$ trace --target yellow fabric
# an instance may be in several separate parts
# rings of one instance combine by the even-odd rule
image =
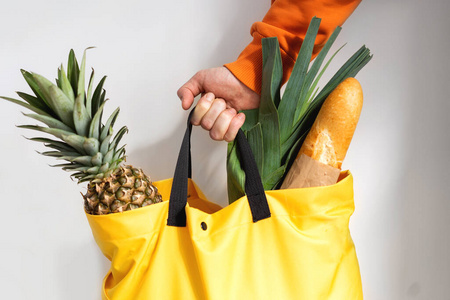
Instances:
[[[146,299],[169,300],[210,299],[214,300],[265,299],[295,300],[300,299],[310,300],[321,299],[353,300],[362,299],[362,290],[358,262],[349,230],[349,219],[354,210],[352,175],[347,171],[342,174],[344,178],[335,185],[324,187],[268,191],[266,193],[272,217],[253,223],[246,196],[224,208],[207,201],[195,183],[189,181],[189,199],[186,209],[187,227],[167,227],[168,201],[127,212],[100,216],[87,215],[96,241],[103,253],[111,262],[111,269],[104,279],[102,299],[117,300],[135,300]],[[155,182],[165,200],[169,199],[172,180]],[[206,230],[202,229],[201,222],[206,223]]]

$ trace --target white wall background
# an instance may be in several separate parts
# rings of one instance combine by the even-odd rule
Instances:
[[[450,161],[447,154],[450,147],[449,52],[450,42],[448,37],[450,4],[447,0],[423,1],[379,1],[364,1],[344,26],[336,45],[348,44],[333,63],[336,68],[364,43],[373,51],[374,58],[358,77],[364,89],[365,101],[362,116],[344,166],[355,175],[356,211],[350,223],[360,262],[366,299],[384,300],[411,299],[450,299]],[[60,63],[65,63],[69,48],[74,48],[79,57],[86,46],[98,47],[88,52],[88,65],[96,68],[97,79],[108,74],[106,89],[110,99],[107,112],[121,105],[118,126],[125,124],[131,129],[125,139],[130,163],[143,168],[156,180],[171,177],[184,128],[186,113],[181,110],[176,89],[198,70],[233,61],[250,40],[249,29],[252,23],[261,19],[269,7],[270,0],[113,1],[19,0],[0,3],[0,95],[12,96],[17,89],[29,91],[18,69],[22,68],[53,78]],[[33,134],[13,126],[29,122],[15,105],[1,101],[0,106],[0,132],[2,167],[0,171],[2,214],[0,221],[0,289],[3,299],[99,299],[101,282],[109,267],[94,241],[83,212],[80,192],[85,189],[70,180],[67,173],[47,167],[55,162],[34,152],[44,148],[21,137]],[[221,204],[226,204],[225,143],[212,142],[200,128],[194,135],[194,177],[210,198]]]

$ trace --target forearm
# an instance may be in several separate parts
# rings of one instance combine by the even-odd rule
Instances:
[[[277,0],[272,2],[271,7],[261,22],[254,23],[251,28],[251,33],[253,40],[242,52],[236,61],[225,65],[238,79],[251,89],[259,94],[261,89],[262,57],[261,42],[262,38],[269,37],[277,37],[280,43],[281,53],[283,64],[283,83],[287,81],[291,72],[306,33],[310,20],[315,16],[322,19],[313,54],[313,59],[324,45],[329,37],[337,26],[341,26],[357,7],[362,0]]]

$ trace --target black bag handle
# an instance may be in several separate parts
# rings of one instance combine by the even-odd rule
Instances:
[[[193,110],[190,113],[187,124],[187,128],[183,139],[176,166],[173,181],[169,203],[169,211],[167,225],[169,226],[186,227],[186,218],[185,207],[187,203],[188,180],[191,176],[191,139],[192,125],[190,121]],[[254,222],[270,217],[271,214],[260,176],[253,154],[243,131],[239,130],[236,139],[238,149],[240,153],[240,162],[246,176],[245,185],[245,190],[248,200]]]

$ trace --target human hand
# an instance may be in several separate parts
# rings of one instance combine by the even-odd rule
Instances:
[[[224,140],[228,142],[233,141],[239,129],[243,124],[246,116],[242,113],[237,113],[237,111],[245,109],[252,109],[259,106],[260,99],[259,95],[246,86],[241,82],[225,67],[217,67],[219,68],[206,69],[198,72],[187,82],[179,89],[177,93],[182,102],[183,109],[189,109],[192,105],[196,96],[203,93],[192,116],[191,121],[193,125],[200,125],[205,129],[209,131],[212,139],[217,140]]]

